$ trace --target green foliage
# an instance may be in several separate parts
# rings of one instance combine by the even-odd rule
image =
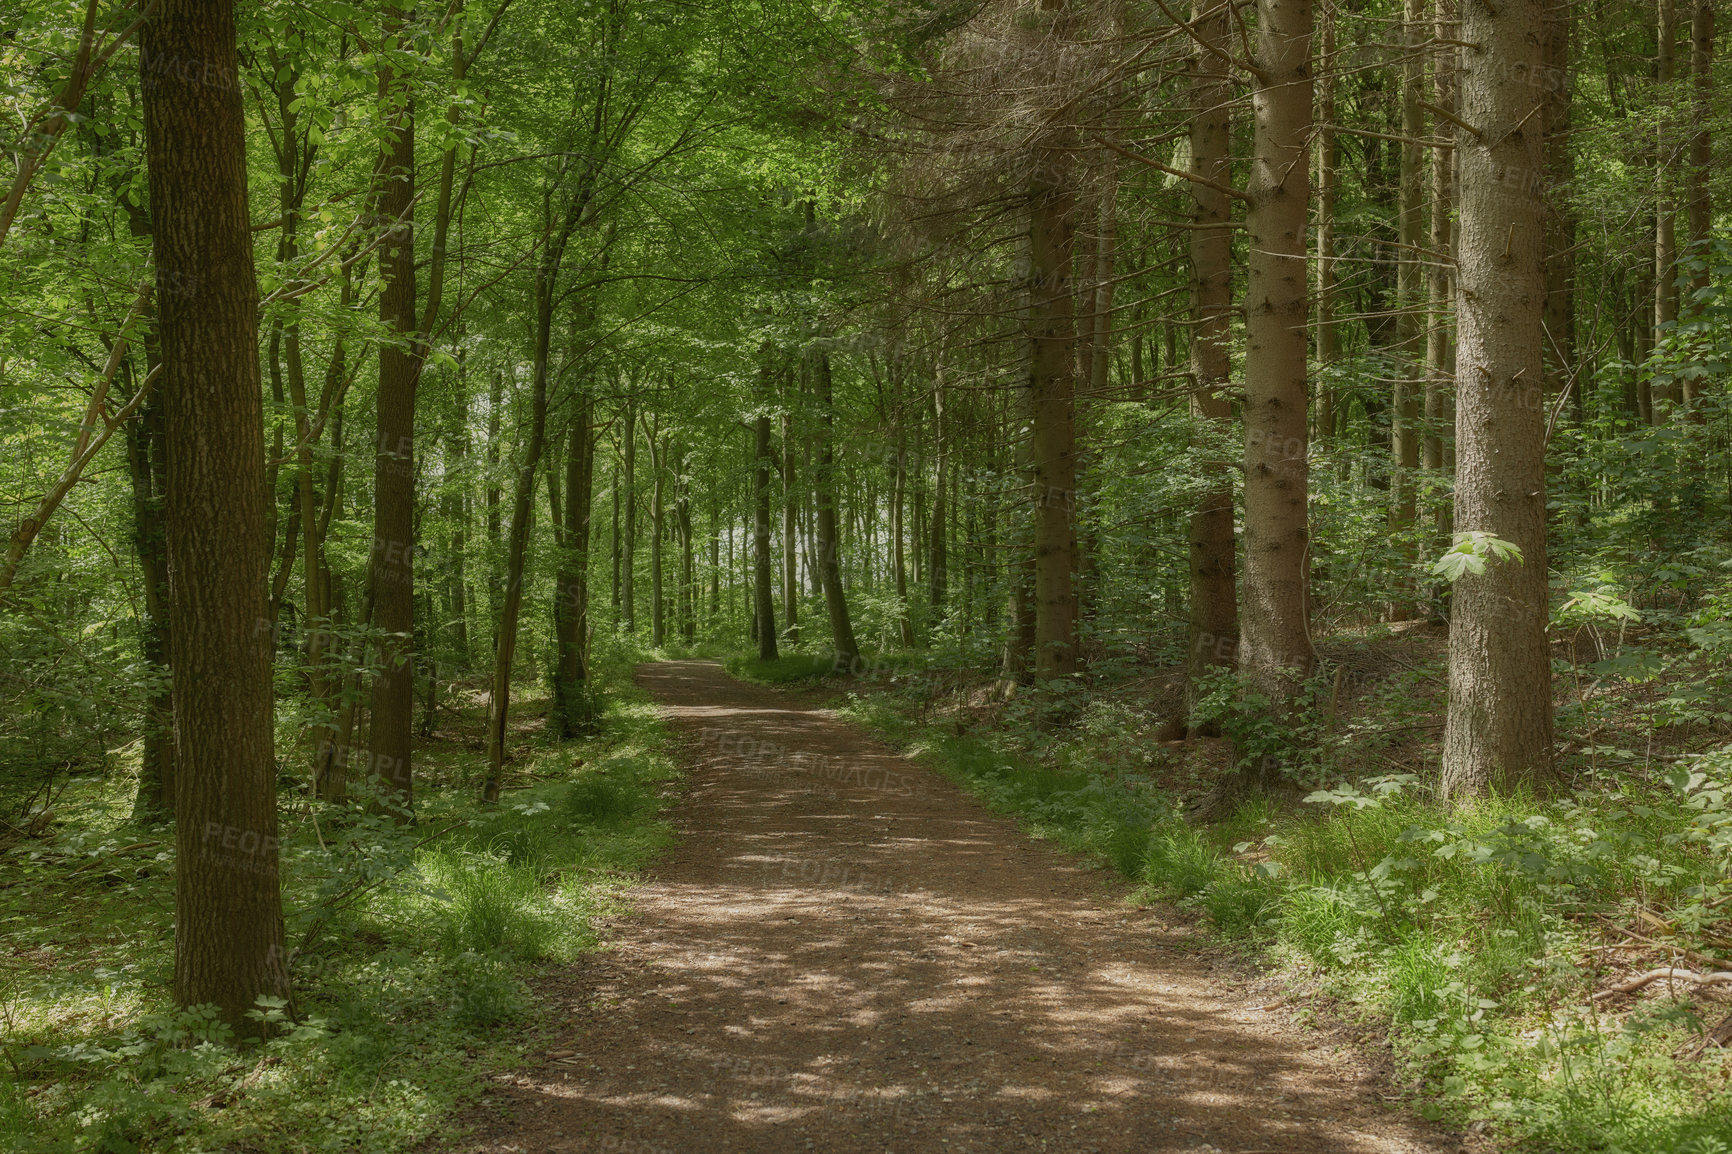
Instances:
[[[1483,575],[1486,571],[1488,562],[1522,564],[1523,558],[1520,547],[1485,531],[1457,532],[1451,547],[1431,567],[1431,574],[1453,583],[1465,574]]]

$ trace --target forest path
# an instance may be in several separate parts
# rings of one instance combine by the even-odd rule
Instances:
[[[566,1041],[495,1091],[461,1150],[551,1152],[1019,1151],[1340,1154],[1458,1151],[1459,1141],[1391,1109],[1380,1079],[1338,1038],[1293,1032],[1225,966],[1217,966],[1186,929],[1123,903],[1120,882],[1028,837],[957,788],[795,694],[737,681],[712,662],[679,661],[640,666],[637,677],[671,718],[690,789],[672,815],[681,839],[631,894],[634,915],[612,922],[613,948],[590,956],[541,992],[569,1013]]]

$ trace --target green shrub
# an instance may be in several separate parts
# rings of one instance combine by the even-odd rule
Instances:
[[[451,967],[454,995],[453,1009],[458,1020],[471,1027],[483,1028],[519,1021],[526,1015],[530,1006],[529,991],[500,959],[471,951],[466,951],[453,958]]]
[[[1156,891],[1177,898],[1189,898],[1208,888],[1221,871],[1222,857],[1195,829],[1176,823],[1154,831],[1149,841],[1143,876],[1144,880]]]
[[[444,897],[440,933],[442,945],[451,954],[508,952],[527,958],[545,956],[556,938],[551,912],[544,905],[540,877],[535,869],[492,856],[455,852],[430,855],[427,870]]]

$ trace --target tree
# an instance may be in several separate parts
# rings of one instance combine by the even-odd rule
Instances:
[[[1254,46],[1253,153],[1249,183],[1249,252],[1246,281],[1244,567],[1242,590],[1240,666],[1250,685],[1282,711],[1312,667],[1307,568],[1309,564],[1306,250],[1309,200],[1308,144],[1312,125],[1311,0],[1259,0]]]
[[[1546,408],[1543,389],[1544,213],[1542,191],[1545,89],[1530,82],[1544,65],[1544,4],[1534,0],[1491,6],[1472,0],[1461,6],[1461,40],[1482,47],[1464,54],[1460,68],[1460,231],[1458,243],[1457,436],[1458,454],[1454,517],[1458,532],[1490,534],[1520,549],[1520,560],[1488,558],[1481,573],[1467,572],[1455,581],[1449,637],[1449,704],[1443,754],[1443,794],[1458,799],[1544,780],[1550,770],[1553,725],[1547,591],[1545,438]]]
[[[174,996],[181,1005],[211,1004],[238,1031],[260,997],[287,998],[289,990],[279,878],[271,663],[274,637],[266,601],[266,494],[260,478],[264,451],[257,331],[258,301],[248,203],[244,121],[233,9],[228,0],[162,0],[141,34],[141,78],[156,276],[159,284],[158,334],[163,366],[170,641],[175,729],[176,909]],[[203,61],[197,70],[163,65],[174,61]]]
[[[1226,395],[1230,373],[1231,277],[1230,193],[1230,91],[1226,69],[1229,15],[1225,6],[1201,0],[1192,12],[1198,47],[1190,56],[1192,110],[1189,139],[1193,171],[1200,179],[1188,183],[1195,210],[1190,240],[1192,332],[1190,412],[1195,421],[1230,437],[1233,413]],[[1186,710],[1196,704],[1204,678],[1213,669],[1232,666],[1238,633],[1233,485],[1226,463],[1207,467],[1208,484],[1189,516],[1189,623],[1186,676]]]

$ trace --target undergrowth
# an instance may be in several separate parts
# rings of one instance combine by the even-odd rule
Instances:
[[[1391,773],[1313,790],[1301,805],[1281,810],[1262,798],[1246,804],[1226,822],[1201,829],[1184,821],[1177,797],[1160,789],[1145,763],[1124,753],[1149,737],[1129,715],[1108,726],[1089,722],[1124,708],[1070,685],[1058,702],[1017,701],[993,724],[930,723],[930,684],[853,696],[849,713],[1043,837],[1096,857],[1136,883],[1144,900],[1166,900],[1192,910],[1219,939],[1255,953],[1296,988],[1327,996],[1339,1012],[1383,1027],[1422,1114],[1456,1121],[1481,1120],[1517,1149],[1622,1154],[1727,1154],[1732,1151],[1732,1051],[1696,1048],[1702,1034],[1732,1010],[1683,986],[1597,1001],[1591,995],[1628,971],[1606,972],[1605,937],[1633,920],[1678,957],[1732,954],[1724,913],[1732,892],[1732,746],[1691,758],[1664,776],[1583,772],[1576,792],[1550,800],[1511,796],[1452,811],[1435,802],[1412,774]],[[1327,749],[1303,768],[1308,775],[1328,775]]]
[[[501,804],[488,810],[473,801],[478,755],[458,742],[433,742],[418,752],[418,814],[413,827],[284,796],[283,878],[296,1003],[260,1006],[259,1016],[275,1025],[270,1041],[231,1039],[206,1013],[171,1008],[173,833],[102,822],[94,791],[87,812],[69,808],[56,839],[17,846],[5,856],[8,883],[0,888],[0,1026],[0,1148],[25,1154],[132,1154],[136,1151],[398,1151],[422,1141],[494,1071],[510,1066],[537,1037],[530,986],[538,968],[592,948],[591,918],[611,907],[626,881],[671,835],[657,813],[674,774],[659,715],[619,667],[608,672],[608,707],[599,738],[562,744],[532,733]]]

